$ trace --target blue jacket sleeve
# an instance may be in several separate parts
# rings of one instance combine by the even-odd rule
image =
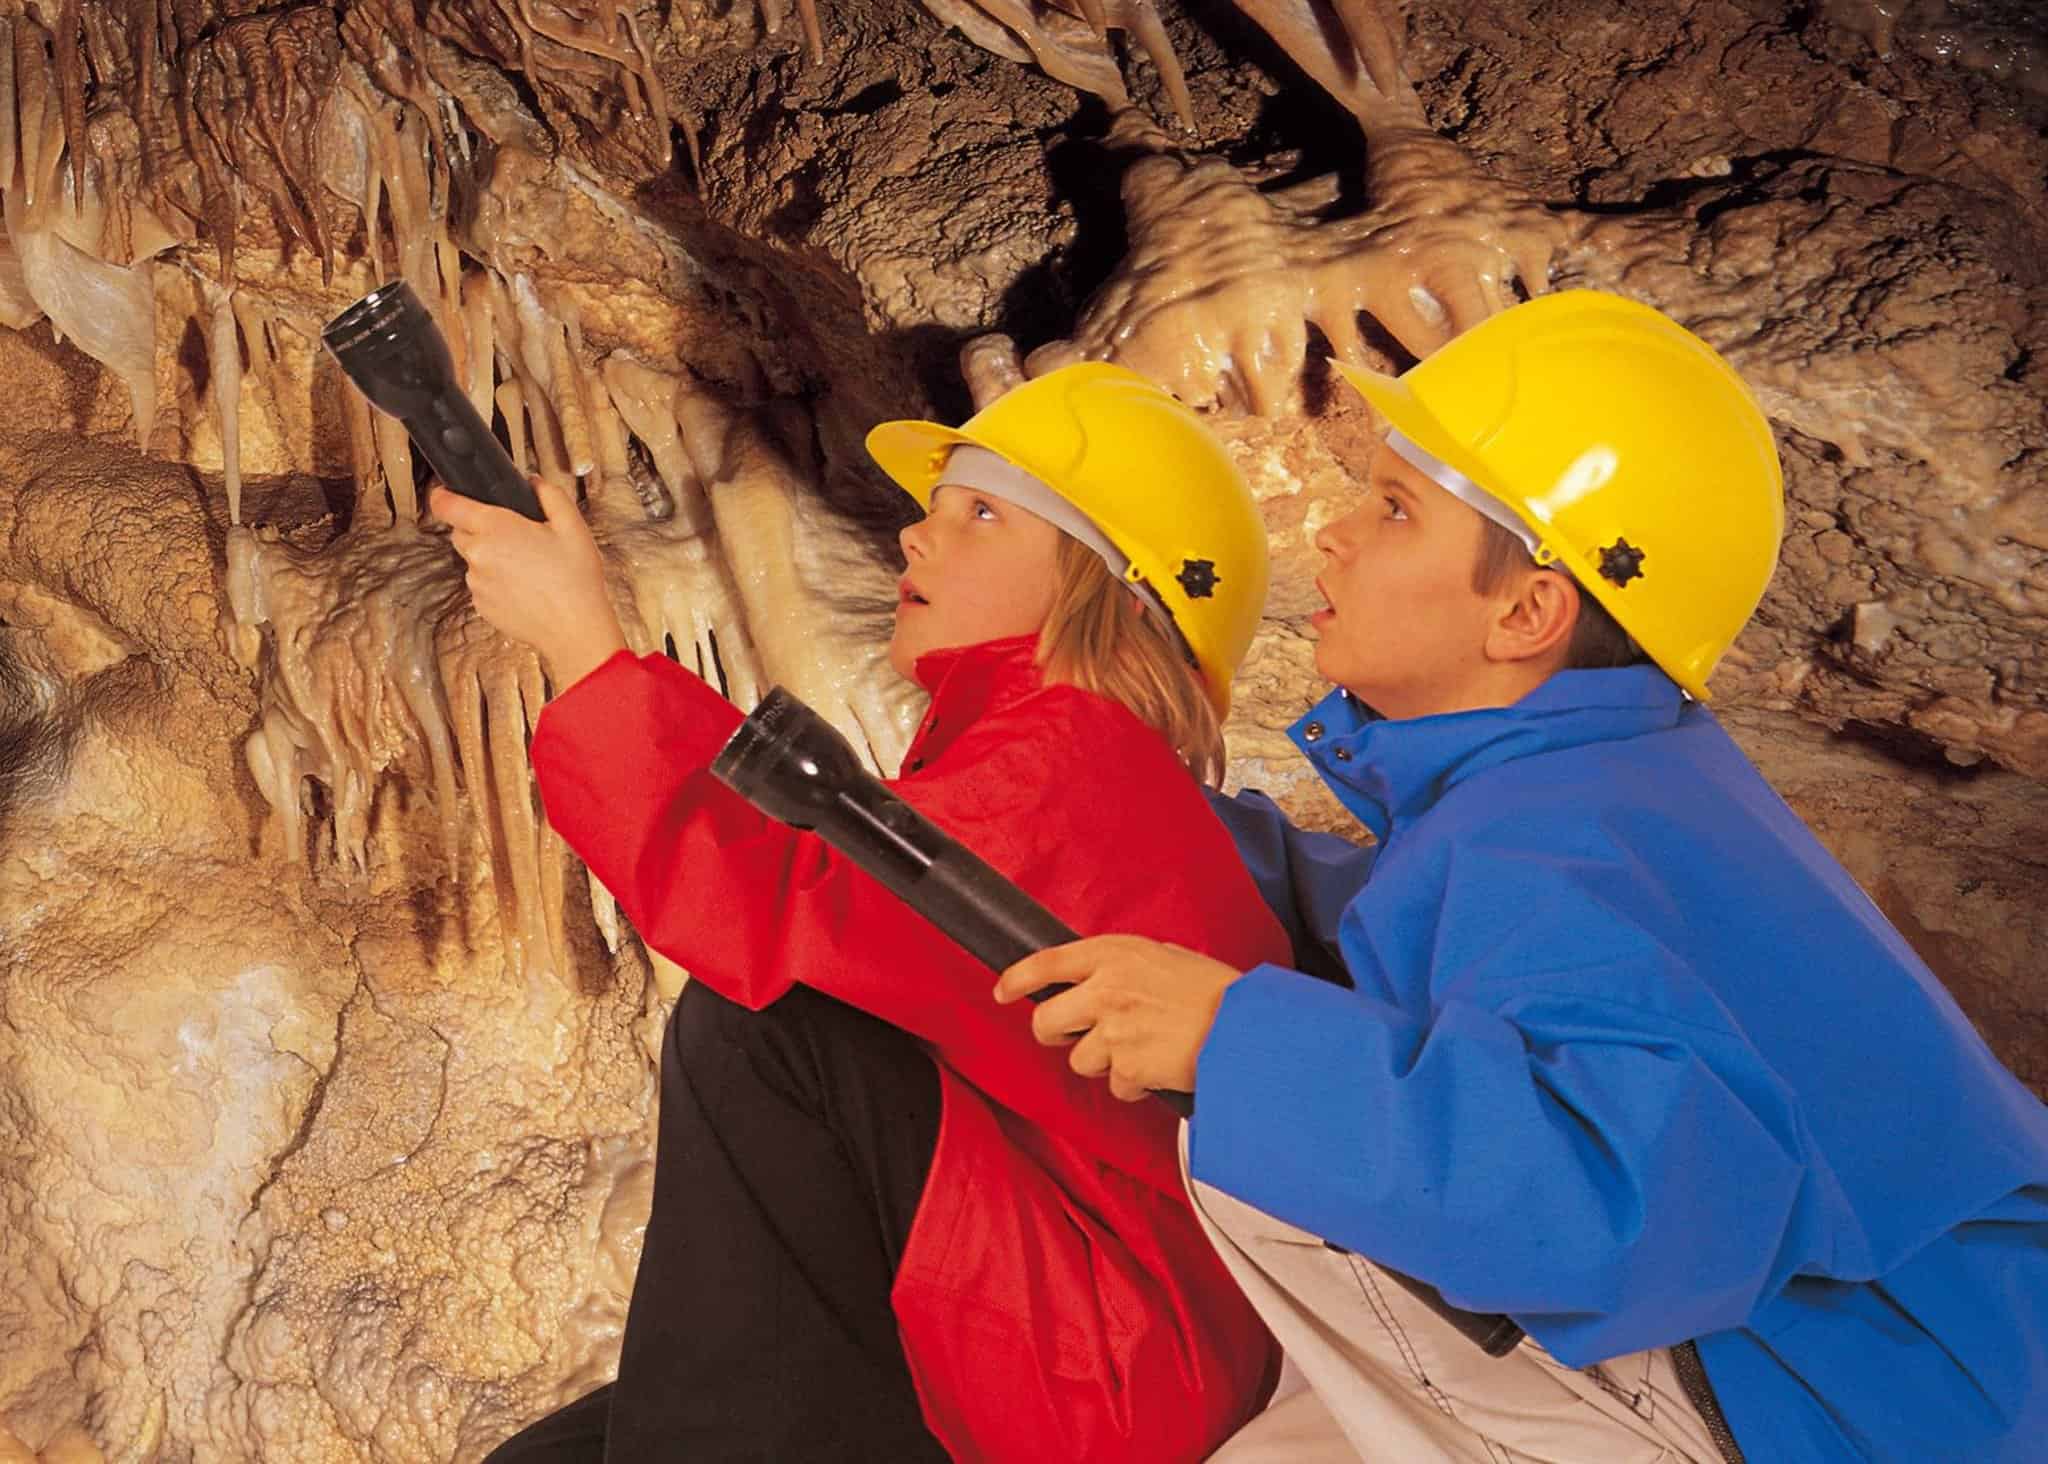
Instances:
[[[1378,846],[1357,844],[1336,834],[1305,831],[1293,825],[1265,793],[1248,789],[1232,797],[1208,789],[1210,804],[1230,834],[1261,895],[1290,937],[1296,969],[1340,985],[1350,984],[1338,946],[1338,927],[1343,911],[1369,877]]]
[[[1511,1315],[1570,1366],[1737,1326],[1808,1257],[1840,1266],[1857,1248],[1822,1167],[1813,1164],[1789,1089],[1733,1029],[1708,989],[1647,927],[1627,917],[1627,871],[1483,850],[1464,859],[1432,900],[1367,908],[1346,936],[1357,990],[1341,990],[1268,965],[1230,986],[1198,1064],[1199,1105],[1189,1133],[1192,1175],[1296,1225],[1439,1287],[1456,1305]]]

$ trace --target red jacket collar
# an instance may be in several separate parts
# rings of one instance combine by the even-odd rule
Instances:
[[[1038,636],[1033,634],[928,652],[914,666],[915,679],[931,693],[931,703],[905,757],[903,773],[913,773],[939,754],[964,729],[986,715],[1005,707],[1040,689],[1044,682],[1037,660]]]

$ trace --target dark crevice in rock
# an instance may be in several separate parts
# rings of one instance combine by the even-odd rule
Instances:
[[[1361,342],[1370,350],[1380,353],[1391,363],[1388,369],[1398,375],[1417,363],[1418,358],[1406,347],[1370,312],[1360,311],[1357,318]]]
[[[22,802],[52,792],[63,780],[75,734],[75,724],[51,695],[51,688],[17,656],[9,637],[16,632],[0,620],[0,833],[4,833],[12,810]]]
[[[1880,723],[1852,720],[1842,724],[1837,735],[1844,740],[1870,747],[1918,777],[1930,778],[1941,784],[1968,782],[1997,768],[1988,758],[1965,764],[1957,762],[1941,741],[1911,727],[1894,723]]]
[[[871,117],[903,98],[906,92],[900,80],[892,77],[871,83],[852,96],[836,104],[818,108],[817,115],[831,117]]]
[[[1128,248],[1120,186],[1122,173],[1132,158],[1103,140],[1109,121],[1106,109],[1094,99],[1086,99],[1063,137],[1049,138],[1045,156],[1051,212],[1068,211],[1074,220],[1073,241],[1022,271],[999,300],[993,328],[1011,336],[1025,352],[1066,333],[1079,307],[1113,274]]]
[[[1728,211],[1754,205],[1771,197],[1770,186],[1798,164],[1829,161],[1824,155],[1798,147],[1730,159],[1727,173],[1708,176],[1664,178],[1654,181],[1636,199],[1596,202],[1590,191],[1601,175],[1598,170],[1579,175],[1579,193],[1570,206],[1589,214],[1620,216],[1681,210],[1697,198],[1709,197],[1694,216],[1702,227]],[[1822,196],[1819,183],[1809,183],[1798,195],[1803,201],[1818,202]]]

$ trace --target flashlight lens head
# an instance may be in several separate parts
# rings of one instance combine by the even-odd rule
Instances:
[[[712,774],[768,814],[799,829],[816,828],[820,814],[832,807],[838,794],[856,785],[862,774],[856,754],[842,735],[804,702],[779,686],[767,694],[713,759]]]
[[[322,338],[328,349],[346,364],[348,355],[364,347],[375,348],[377,341],[419,326],[420,322],[428,318],[424,307],[406,282],[399,280],[379,286],[336,315],[323,329]]]
[[[453,365],[445,342],[433,318],[411,289],[402,279],[377,288],[335,317],[322,331],[323,343],[357,387],[372,402],[386,412],[407,419],[422,411],[433,394],[453,391]]]

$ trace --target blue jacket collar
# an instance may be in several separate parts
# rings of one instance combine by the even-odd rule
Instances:
[[[1288,732],[1342,803],[1382,841],[1425,812],[1462,780],[1508,761],[1558,749],[1630,737],[1676,725],[1688,702],[1665,673],[1649,665],[1618,669],[1558,672],[1514,705],[1398,720],[1384,719],[1342,689],[1330,693]]]

